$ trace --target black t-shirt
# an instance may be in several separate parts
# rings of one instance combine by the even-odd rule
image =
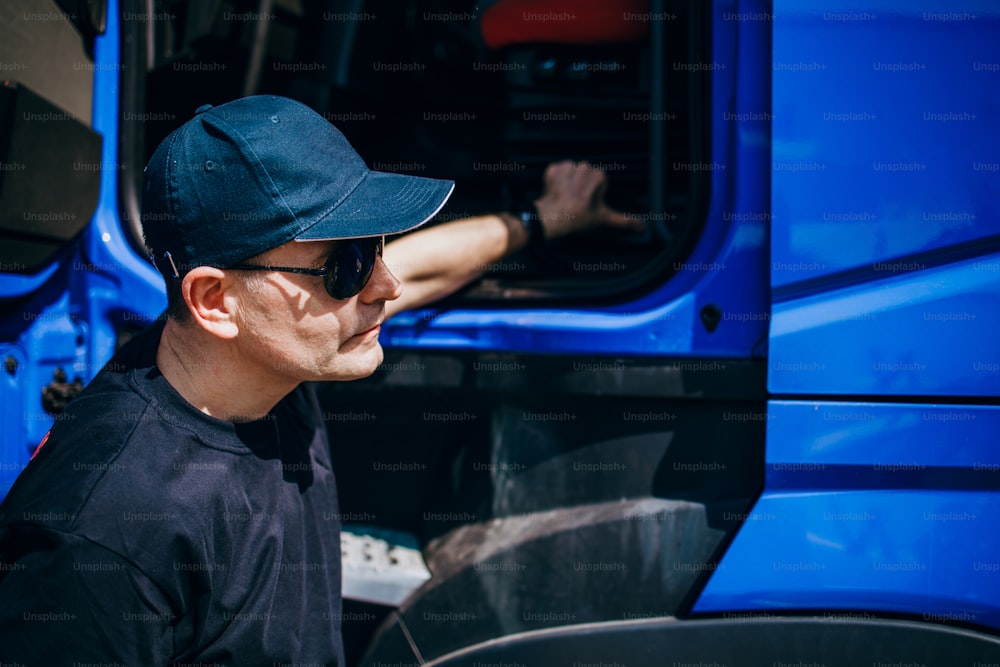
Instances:
[[[171,665],[342,665],[340,539],[339,512],[325,429],[313,387],[303,384],[279,403],[265,419],[237,425],[207,416],[182,399],[155,367],[155,355],[163,325],[156,326],[126,345],[64,412],[41,449],[16,482],[0,509],[0,659],[30,667],[47,667],[91,663],[151,667]]]

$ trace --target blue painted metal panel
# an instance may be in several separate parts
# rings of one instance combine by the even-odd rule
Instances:
[[[117,0],[110,0],[108,6],[108,24],[106,33],[96,41],[95,57],[94,129],[113,140],[104,142],[100,203],[92,223],[84,233],[83,246],[90,265],[74,277],[76,286],[85,286],[78,299],[84,311],[81,316],[90,328],[87,354],[91,364],[84,369],[84,379],[90,380],[113,354],[116,340],[115,327],[124,321],[139,326],[154,319],[164,310],[166,302],[162,279],[149,262],[135,252],[129,243],[121,223],[118,205],[118,151],[120,47]]]
[[[117,0],[109,1],[106,33],[95,41],[93,129],[103,135],[100,203],[90,224],[68,251],[50,266],[32,276],[0,274],[0,298],[20,297],[18,313],[9,313],[0,323],[0,348],[20,360],[18,375],[4,380],[3,439],[0,443],[0,497],[5,495],[11,483],[54,421],[41,406],[42,388],[52,381],[55,370],[62,367],[70,381],[78,377],[85,382],[93,378],[115,351],[118,329],[124,325],[138,328],[153,320],[165,307],[163,281],[146,260],[133,250],[120,223],[118,208],[118,170],[119,73],[119,16]],[[6,402],[9,391],[17,392],[19,400]]]
[[[24,418],[22,399],[18,384],[19,377],[26,371],[25,356],[23,351],[9,345],[0,345],[0,362],[5,366],[9,363],[17,364],[12,373],[0,366],[0,423],[3,427],[0,431],[0,499],[5,495],[22,468],[27,464],[28,455],[23,446],[26,436],[27,423]]]
[[[913,614],[934,622],[961,622],[1000,629],[1000,538],[993,519],[1000,508],[1000,451],[994,445],[1000,422],[999,407],[908,402],[923,396],[985,397],[999,395],[1000,357],[993,340],[1000,320],[995,303],[1000,284],[1000,203],[1000,134],[995,110],[1000,102],[999,5],[982,1],[884,2],[775,0],[773,40],[772,283],[774,301],[769,339],[769,391],[779,394],[899,396],[898,403],[771,401],[768,410],[765,489],[693,607],[693,613],[815,611]]]
[[[986,0],[899,0],[875,2],[840,0],[776,0],[774,13],[772,210],[772,284],[777,289],[855,269],[863,281],[907,270],[906,257],[1000,234],[1000,135],[996,111],[1000,102],[1000,4]]]
[[[1000,396],[1000,347],[996,343],[996,332],[1000,330],[1000,310],[997,306],[997,296],[1000,292],[1000,254],[994,254],[774,304],[770,331],[768,387],[773,394],[812,394],[943,396]]]
[[[0,274],[0,299],[16,298],[35,291],[45,284],[53,276],[58,266],[58,262],[53,264],[41,270],[37,273],[29,275],[11,274]]]
[[[711,63],[701,63],[712,78],[710,122],[712,143],[710,163],[697,167],[711,173],[711,197],[704,230],[691,256],[673,268],[679,270],[669,281],[641,299],[615,307],[595,308],[453,310],[444,312],[429,310],[401,313],[383,326],[382,345],[424,348],[460,347],[479,350],[748,358],[767,335],[769,300],[766,271],[768,247],[768,166],[770,158],[769,81],[770,21],[751,18],[769,13],[770,3],[762,0],[724,0],[714,3]],[[700,321],[699,311],[710,303],[721,309],[723,318],[715,332],[708,332]]]
[[[1000,505],[1000,451],[994,444],[1000,425],[1000,407],[973,405],[925,405],[775,401],[769,405],[766,490],[746,520],[693,609],[695,613],[730,611],[841,610],[909,613],[934,621],[957,621],[1000,629],[1000,534],[994,529]]]

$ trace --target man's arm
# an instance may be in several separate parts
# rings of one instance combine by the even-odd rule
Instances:
[[[453,293],[484,274],[503,257],[524,248],[528,241],[528,234],[520,220],[507,212],[458,220],[415,232],[390,243],[384,248],[384,259],[388,267],[403,283],[402,297],[386,304],[386,318],[401,311],[419,307]],[[616,228],[626,231],[642,231],[645,223],[608,207],[603,200],[607,183],[605,173],[586,164],[566,161],[549,165],[545,174],[545,192],[535,203],[547,240],[602,227]]]
[[[173,618],[159,589],[147,578],[118,556],[81,537],[43,529],[14,531],[0,527],[0,651],[4,664],[19,664],[28,667],[80,664],[110,664],[164,666],[170,663],[173,650]]]

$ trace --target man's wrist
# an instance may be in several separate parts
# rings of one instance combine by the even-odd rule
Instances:
[[[524,227],[527,237],[527,247],[535,247],[541,245],[545,242],[545,231],[537,208],[532,202],[528,207],[515,215]]]

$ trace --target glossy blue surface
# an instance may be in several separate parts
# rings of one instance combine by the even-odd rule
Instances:
[[[1000,349],[994,344],[1000,313],[994,302],[1000,283],[1000,122],[1000,5],[981,0],[902,2],[799,2],[780,0],[775,5],[773,65],[772,258],[773,317],[769,343],[769,390],[776,394],[956,396],[1000,395]]]
[[[741,20],[739,15],[768,12],[769,2],[726,0],[714,3],[711,75],[711,164],[702,166],[711,173],[711,198],[704,230],[691,257],[678,264],[678,273],[644,298],[615,307],[551,309],[542,308],[437,311],[429,310],[402,313],[384,325],[381,341],[384,345],[423,348],[461,347],[475,350],[749,358],[766,336],[769,305],[766,270],[768,246],[768,168],[770,146],[768,101],[770,21]],[[701,322],[699,312],[707,304],[717,305],[724,315],[717,329],[709,334]]]
[[[157,316],[165,307],[162,280],[146,261],[132,250],[120,225],[117,202],[118,168],[102,169],[100,201],[90,225],[84,230],[69,254],[35,276],[0,275],[0,297],[23,297],[16,317],[6,317],[0,324],[0,358],[11,356],[19,361],[16,376],[3,375],[2,394],[3,435],[0,443],[0,498],[5,494],[54,420],[43,411],[40,399],[43,387],[52,381],[56,368],[64,368],[69,380],[89,381],[113,354],[117,340],[116,328],[122,326],[139,328]],[[119,45],[117,0],[109,1],[107,30],[95,45],[93,129],[103,135],[102,164],[118,165],[118,105]]]
[[[22,452],[26,436],[26,423],[23,417],[22,397],[15,377],[5,372],[0,372],[0,422],[3,426],[0,430],[0,497],[4,496],[27,461],[27,455]],[[0,353],[3,359],[14,359],[20,368],[24,368],[25,360],[22,351],[6,346],[1,346]]]
[[[1000,4],[982,1],[864,2],[775,0],[773,37],[772,284],[773,304],[768,367],[768,391],[789,400],[771,400],[768,409],[765,488],[691,610],[695,613],[811,611],[825,613],[866,614],[903,613],[933,622],[956,622],[1000,629],[1000,538],[995,519],[1000,508],[1000,407],[980,404],[1000,391],[1000,357],[994,337],[998,327],[1000,192],[1000,43],[997,39]],[[896,402],[840,402],[815,398],[839,395],[887,398]],[[940,404],[935,397],[976,397],[975,404]]]
[[[32,292],[44,285],[54,274],[58,267],[58,263],[54,263],[34,274],[27,275],[15,274],[0,274],[0,299],[15,298]]]
[[[1000,396],[1000,345],[996,344],[1000,323],[997,296],[1000,292],[1000,254],[993,254],[774,304],[769,349],[768,388],[773,394],[817,394],[941,396]]]
[[[925,405],[772,401],[769,405],[766,491],[753,509],[695,605],[693,612],[804,610],[894,612],[916,615],[930,621],[954,621],[1000,628],[1000,535],[995,526],[1000,504],[1000,450],[995,447],[996,432],[1000,431],[1000,407],[973,405]]]
[[[99,207],[83,238],[83,245],[91,268],[74,276],[74,288],[79,289],[78,300],[83,310],[81,316],[90,328],[87,355],[93,362],[83,371],[85,380],[89,380],[113,354],[116,341],[115,326],[123,323],[130,328],[141,328],[158,316],[166,306],[163,279],[147,260],[136,253],[128,241],[121,222],[118,204],[119,169],[102,169],[101,194]],[[118,1],[110,0],[108,4],[108,25],[106,34],[99,39],[95,51],[95,60],[99,66],[95,69],[94,128],[106,137],[117,137],[119,117],[119,50]],[[118,165],[118,140],[104,142],[103,162],[107,165]]]
[[[906,270],[906,257],[1000,234],[1000,137],[997,113],[1000,101],[1000,4],[987,0],[897,0],[889,2],[775,0],[773,48],[772,283],[777,289],[854,270],[853,280],[868,280]]]

